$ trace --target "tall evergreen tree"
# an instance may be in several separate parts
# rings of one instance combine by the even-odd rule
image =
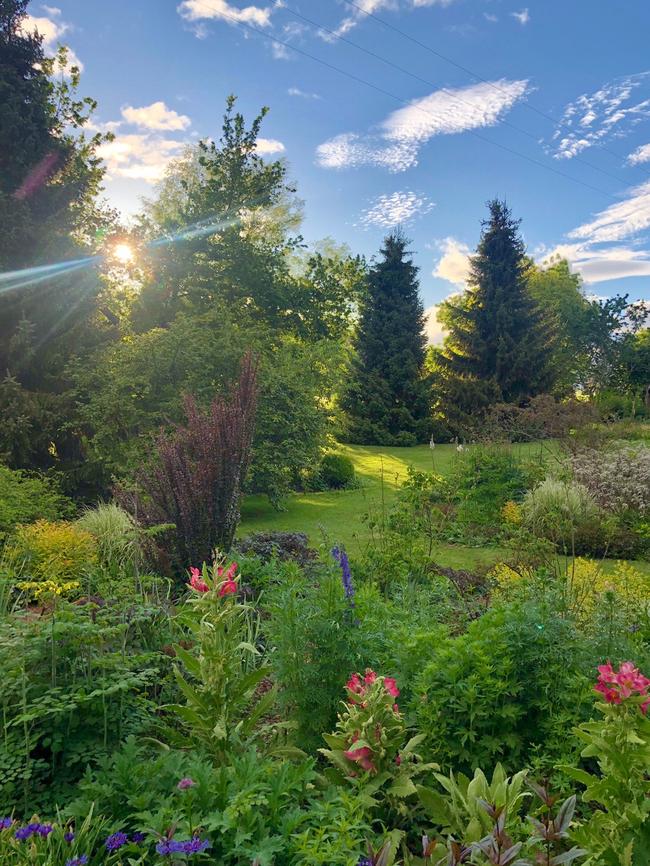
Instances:
[[[519,223],[504,202],[494,200],[488,203],[490,215],[483,228],[476,254],[471,259],[467,291],[457,300],[453,299],[444,304],[442,318],[449,332],[443,348],[437,358],[441,373],[440,396],[445,414],[454,422],[478,415],[493,402],[523,403],[531,397],[547,390],[553,384],[554,372],[552,363],[554,336],[552,326],[531,296],[527,287],[525,247],[519,232]]]
[[[418,270],[408,256],[406,239],[398,232],[387,235],[381,252],[382,258],[369,272],[367,294],[363,302],[356,340],[356,357],[353,363],[352,381],[342,402],[348,417],[348,436],[351,441],[367,443],[405,445],[423,440],[427,436],[429,411],[428,388],[423,376],[423,366],[425,358],[424,311],[419,295]]]

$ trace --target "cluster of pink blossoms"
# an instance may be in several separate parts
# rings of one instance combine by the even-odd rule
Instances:
[[[625,699],[633,695],[648,696],[647,700],[640,706],[644,715],[650,705],[650,697],[647,692],[650,687],[650,680],[642,674],[630,661],[621,663],[618,671],[614,671],[611,662],[598,667],[599,675],[595,690],[603,695],[607,703],[619,704]]]
[[[369,687],[373,685],[377,679],[377,674],[369,668],[367,668],[363,677],[357,673],[352,674],[346,685],[346,689],[353,695],[363,696]],[[395,698],[399,696],[400,692],[396,684],[396,679],[389,677],[384,677],[383,681],[384,687],[388,694]],[[359,703],[353,696],[349,699],[351,703]],[[394,708],[396,712],[399,711],[395,703]]]
[[[352,674],[346,685],[349,696],[349,703],[360,706],[363,710],[366,706],[366,702],[362,699],[377,680],[377,674],[368,667],[363,676],[357,673]],[[373,761],[373,749],[365,747],[351,748],[344,752],[344,756],[349,760],[357,764],[361,769],[371,773],[376,772],[377,768]],[[383,686],[386,692],[393,698],[397,698],[401,694],[393,677],[383,677]],[[399,706],[395,702],[392,707],[395,714],[399,713]],[[378,724],[376,732],[377,740],[381,735],[381,728]],[[358,733],[352,737],[352,746],[358,739]],[[395,760],[398,765],[402,762],[399,754]]]
[[[234,560],[226,571],[223,566],[218,566],[217,571],[218,578],[223,578],[225,575],[225,580],[220,584],[218,592],[220,597],[236,593],[238,588],[235,578],[238,570],[238,563]],[[204,579],[201,570],[195,567],[191,567],[189,586],[198,592],[203,593],[208,592],[210,587]]]

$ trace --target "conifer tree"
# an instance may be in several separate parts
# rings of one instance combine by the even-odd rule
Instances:
[[[443,349],[436,358],[441,371],[440,398],[445,413],[453,422],[472,416],[476,417],[492,403],[499,402],[522,404],[532,397],[549,389],[553,382],[554,374],[551,362],[554,340],[552,327],[529,293],[527,285],[525,247],[519,232],[519,221],[514,219],[505,203],[495,199],[488,203],[490,215],[483,228],[476,254],[471,258],[467,291],[459,298],[445,302],[441,316],[449,332]]]
[[[397,231],[387,236],[381,251],[382,258],[369,272],[367,294],[363,302],[356,341],[356,357],[353,364],[352,381],[343,401],[348,419],[348,436],[350,441],[379,444],[410,445],[427,437],[429,412],[428,389],[423,376],[423,366],[425,358],[424,311],[419,295],[418,270],[408,256],[406,239]]]

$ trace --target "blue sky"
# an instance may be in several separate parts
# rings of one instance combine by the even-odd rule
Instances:
[[[50,47],[61,41],[70,46],[83,67],[82,90],[99,100],[98,125],[114,130],[117,140],[104,151],[108,166],[107,195],[116,206],[131,214],[184,143],[218,136],[226,95],[236,93],[239,107],[250,119],[263,104],[271,108],[263,128],[263,152],[285,158],[304,204],[304,236],[309,242],[329,236],[371,256],[388,228],[398,221],[407,229],[420,272],[423,298],[427,308],[462,286],[467,252],[476,245],[487,198],[505,197],[518,217],[530,252],[540,260],[556,251],[567,256],[584,276],[588,293],[604,297],[624,290],[635,298],[650,297],[650,3],[638,0],[615,4],[592,0],[296,0],[53,0],[52,5],[30,4],[30,12]]]

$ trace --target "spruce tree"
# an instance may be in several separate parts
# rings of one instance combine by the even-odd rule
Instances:
[[[406,445],[421,441],[427,436],[429,411],[428,388],[423,376],[423,366],[425,358],[424,311],[419,295],[418,270],[408,256],[406,239],[398,232],[387,235],[381,252],[382,258],[369,272],[367,294],[362,305],[356,341],[356,356],[353,363],[352,380],[343,401],[348,420],[348,436],[351,441],[371,444]]]
[[[554,347],[553,331],[549,322],[528,291],[526,276],[527,263],[524,244],[519,232],[519,221],[514,219],[505,203],[495,199],[488,203],[490,218],[485,221],[476,254],[471,259],[467,291],[459,298],[445,302],[442,316],[449,333],[444,346],[437,359],[441,370],[440,395],[443,411],[453,424],[472,416],[476,418],[493,402],[523,404],[532,397],[549,389],[554,377],[551,361]]]

